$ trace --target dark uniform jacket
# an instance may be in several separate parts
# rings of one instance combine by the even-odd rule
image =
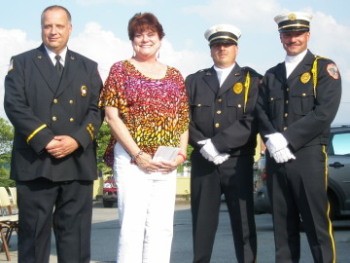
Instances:
[[[257,106],[257,111],[259,118],[259,129],[263,138],[265,135],[280,131],[285,137],[294,151],[299,149],[304,146],[320,144],[327,145],[329,134],[329,127],[335,116],[340,102],[341,94],[341,79],[336,66],[333,61],[323,58],[318,58],[315,64],[316,57],[309,50],[305,57],[294,70],[286,80],[286,73],[285,62],[281,63],[267,71],[264,77],[263,86],[260,90],[260,94]]]
[[[191,75],[186,78],[186,86],[188,93],[191,117],[189,133],[190,133],[190,144],[197,150],[202,147],[196,142],[209,138],[220,153],[228,153],[232,156],[247,155],[253,155],[256,143],[256,133],[257,129],[253,114],[258,94],[258,88],[260,75],[250,68],[241,68],[237,63],[232,71],[228,76],[220,89],[216,72],[214,68],[205,69]]]
[[[25,181],[32,180],[43,176],[53,181],[78,180],[94,180],[97,174],[96,165],[96,147],[95,138],[102,121],[102,113],[97,105],[102,82],[97,69],[97,64],[89,59],[69,50],[67,52],[63,73],[60,79],[43,45],[38,48],[24,53],[12,58],[10,68],[5,80],[5,100],[4,105],[7,115],[15,129],[11,170],[11,176],[12,180]],[[79,144],[79,148],[70,155],[60,159],[55,159],[45,151],[45,146],[57,135],[68,135],[74,138]]]

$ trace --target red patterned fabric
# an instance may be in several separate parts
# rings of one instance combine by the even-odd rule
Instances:
[[[122,119],[134,140],[143,151],[153,155],[160,145],[178,147],[180,142],[180,135],[188,129],[189,117],[189,110],[187,97],[184,85],[184,80],[181,74],[177,69],[168,66],[165,77],[161,79],[153,79],[145,76],[140,72],[128,61],[126,60],[115,63],[112,67],[101,94],[99,103],[100,107],[110,106],[117,107]],[[108,165],[112,165],[113,161],[113,148],[116,140],[112,137],[104,156],[105,161]]]

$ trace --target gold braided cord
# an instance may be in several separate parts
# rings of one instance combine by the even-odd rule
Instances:
[[[95,137],[94,134],[93,130],[94,132],[94,127],[90,125],[89,124],[86,128],[86,129],[90,136],[93,141]]]
[[[330,204],[328,200],[327,201],[327,211],[328,229],[328,233],[331,241],[332,249],[333,254],[332,263],[335,263],[336,261],[336,253],[334,237],[332,228],[332,224],[331,220],[329,216],[330,210]],[[328,168],[328,156],[325,145],[322,146],[322,151],[325,157],[324,173],[325,171],[324,178],[325,188],[327,191],[328,185],[328,173],[329,175]]]
[[[245,89],[244,100],[244,114],[246,110],[246,105],[248,101],[248,97],[250,85],[250,81],[251,79],[249,71],[248,72],[246,76],[245,84],[244,85]]]
[[[43,129],[47,127],[47,126],[48,125],[44,124],[42,125],[35,130],[27,137],[26,141],[28,144],[30,140],[39,132]]]
[[[318,64],[318,60],[321,59],[326,59],[328,58],[317,56],[316,56],[315,60],[314,60],[311,72],[312,72],[313,78],[313,91],[315,99],[316,97],[316,90],[318,74],[317,70]]]

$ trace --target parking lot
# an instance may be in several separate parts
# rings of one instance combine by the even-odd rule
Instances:
[[[115,262],[114,255],[115,255],[116,237],[119,230],[116,207],[108,208],[104,208],[101,200],[94,203],[93,215],[92,236],[92,253],[91,262]],[[188,201],[181,200],[177,202],[174,223],[174,236],[171,263],[190,263],[192,258],[191,217],[190,210],[190,206]],[[221,208],[220,217],[220,224],[218,230],[211,263],[231,263],[236,262],[233,245],[227,210],[224,203]],[[258,236],[258,263],[270,263],[274,262],[274,249],[272,223],[270,214],[256,215],[257,232]],[[334,221],[334,228],[337,250],[337,263],[344,263],[349,262],[350,232],[350,219],[346,219]],[[310,253],[304,233],[301,233],[302,241],[301,245],[302,249],[302,258],[301,263],[308,263],[313,261]],[[11,254],[12,258],[11,262],[17,262],[16,234],[11,240]],[[56,263],[56,253],[54,247],[54,241],[52,241],[52,248],[50,263]],[[7,262],[3,251],[0,255],[0,262]]]

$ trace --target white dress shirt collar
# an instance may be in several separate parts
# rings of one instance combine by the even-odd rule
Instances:
[[[52,61],[53,65],[57,64],[56,63],[56,61],[55,57],[57,54],[50,50],[45,46],[46,51],[49,56],[51,61]],[[68,49],[66,46],[63,51],[59,54],[61,56],[60,61],[60,62],[63,66],[65,65],[65,61],[66,55]]]
[[[225,68],[220,68],[214,65],[214,68],[217,74],[218,80],[219,80],[220,86],[221,87],[224,82],[229,74],[231,72],[235,65],[235,62],[232,66]]]
[[[301,53],[294,56],[289,56],[287,55],[285,59],[286,73],[286,78],[288,78],[293,71],[297,66],[303,59],[305,56],[307,52],[307,48],[305,51],[301,52]]]

